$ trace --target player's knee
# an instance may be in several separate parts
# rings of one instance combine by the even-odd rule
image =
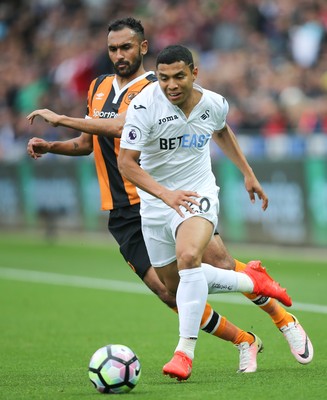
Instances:
[[[191,249],[189,250],[184,251],[177,255],[177,259],[178,267],[179,270],[193,268],[197,266],[200,266],[201,262],[201,258],[197,251],[194,251]]]

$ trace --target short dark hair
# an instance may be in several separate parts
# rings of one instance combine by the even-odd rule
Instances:
[[[185,62],[185,64],[189,66],[192,71],[194,68],[194,63],[193,56],[190,50],[187,48],[181,45],[171,45],[166,47],[158,54],[156,61],[156,67],[158,67],[158,64],[171,64],[175,62],[181,61]]]
[[[108,34],[112,31],[119,31],[127,27],[134,31],[139,37],[142,42],[145,38],[144,33],[144,28],[140,20],[137,20],[131,17],[126,17],[128,18],[118,19],[110,23],[108,27]]]

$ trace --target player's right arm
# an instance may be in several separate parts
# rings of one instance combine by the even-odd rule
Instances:
[[[38,116],[43,118],[45,122],[46,122],[55,127],[61,126],[96,135],[114,137],[120,137],[125,120],[125,113],[118,115],[117,118],[112,118],[108,119],[100,118],[95,119],[89,118],[77,118],[71,117],[64,115],[60,115],[48,109],[40,109],[34,111],[27,116],[27,118],[30,122],[30,124],[33,124],[34,118]]]
[[[118,156],[118,165],[121,175],[123,176],[136,186],[161,200],[176,211],[182,218],[184,215],[180,208],[182,206],[192,213],[195,213],[191,207],[190,203],[194,204],[198,206],[200,205],[193,197],[200,197],[195,191],[175,190],[170,190],[159,183],[139,165],[140,151],[124,148],[121,147]]]
[[[83,132],[80,136],[75,138],[64,141],[47,141],[41,138],[35,137],[29,140],[27,147],[27,152],[31,158],[36,159],[40,158],[44,154],[48,153],[64,155],[71,156],[76,156],[89,155],[93,150],[93,142],[92,135]]]

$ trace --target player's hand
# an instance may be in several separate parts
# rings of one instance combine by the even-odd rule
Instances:
[[[41,158],[43,153],[44,154],[48,152],[50,148],[50,143],[40,138],[34,137],[30,139],[27,145],[27,152],[30,156],[31,158],[36,159]]]
[[[167,190],[161,198],[167,205],[176,210],[177,213],[183,218],[185,217],[180,207],[184,207],[188,211],[193,214],[195,213],[191,206],[193,205],[200,206],[199,202],[197,202],[195,198],[201,197],[197,192],[180,190],[173,191]]]
[[[38,109],[40,110],[36,110],[29,114],[26,118],[29,120],[31,125],[32,125],[35,117],[38,116],[43,117],[44,121],[55,127],[59,126],[60,115],[57,114],[50,110],[46,109]]]
[[[252,203],[255,203],[255,195],[256,193],[258,197],[262,202],[262,210],[264,211],[267,209],[268,205],[268,201],[269,201],[267,196],[256,177],[254,176],[250,176],[252,177],[245,177],[245,187],[247,191],[249,194],[250,199]]]

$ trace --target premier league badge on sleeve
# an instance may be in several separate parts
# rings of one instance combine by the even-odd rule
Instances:
[[[141,137],[141,133],[139,129],[135,127],[134,127],[130,129],[127,134],[126,137],[127,142],[131,144],[135,144],[138,143]]]

